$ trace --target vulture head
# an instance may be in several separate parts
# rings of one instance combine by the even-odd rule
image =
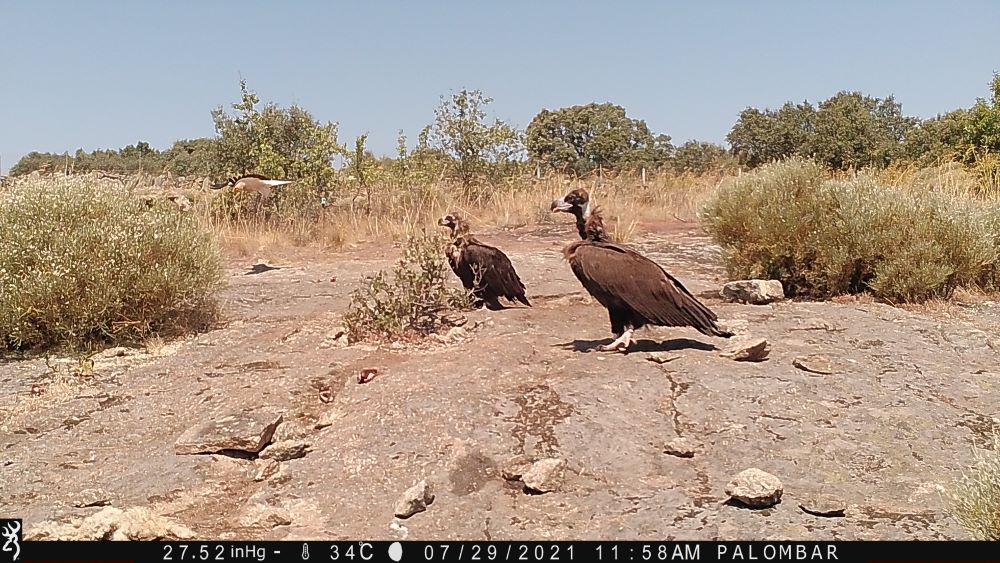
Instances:
[[[589,214],[589,195],[584,189],[574,189],[563,197],[555,199],[551,205],[551,212],[565,212],[570,213],[579,218],[586,218]]]
[[[468,226],[458,214],[450,213],[438,219],[438,225],[449,228],[451,232],[452,236],[458,236],[468,232]]]
[[[601,241],[608,240],[601,215],[597,207],[591,205],[588,193],[582,189],[574,189],[561,198],[555,199],[551,205],[551,212],[563,212],[570,213],[575,216],[577,228],[581,238],[586,240]]]

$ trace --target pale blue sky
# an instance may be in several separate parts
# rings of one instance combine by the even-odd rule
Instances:
[[[213,135],[211,109],[237,101],[241,75],[265,102],[302,105],[320,119],[339,122],[342,142],[369,131],[369,146],[379,153],[392,153],[400,127],[413,142],[420,128],[431,121],[440,96],[461,88],[479,88],[494,98],[493,113],[524,128],[539,109],[610,100],[678,142],[693,138],[721,142],[745,106],[775,107],[787,100],[822,100],[845,88],[878,96],[895,95],[907,114],[926,117],[975,102],[1000,64],[1000,2],[990,1],[644,1],[353,1],[88,1],[0,0],[0,157],[5,171],[26,152],[120,147],[142,139],[163,150],[177,139]]]

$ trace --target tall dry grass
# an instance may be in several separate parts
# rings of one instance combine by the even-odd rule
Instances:
[[[549,203],[574,188],[586,188],[602,209],[613,235],[620,240],[627,240],[641,231],[641,224],[676,220],[695,221],[699,209],[723,179],[723,175],[661,174],[643,179],[630,175],[612,177],[573,179],[551,176],[539,179],[529,176],[512,178],[505,185],[469,191],[443,180],[427,183],[386,180],[373,187],[370,200],[318,191],[311,187],[293,184],[268,201],[256,194],[207,192],[195,211],[218,236],[223,248],[239,256],[267,253],[283,247],[310,246],[321,250],[338,248],[348,243],[402,241],[426,231],[436,230],[437,219],[448,212],[458,212],[472,221],[477,229],[507,229],[553,223]]]
[[[989,541],[1000,541],[1000,434],[995,428],[990,441],[985,448],[974,447],[975,466],[964,472],[962,478],[950,492],[947,505],[950,513],[978,540]]]

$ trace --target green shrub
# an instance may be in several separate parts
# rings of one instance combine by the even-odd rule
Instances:
[[[877,297],[891,301],[918,301],[933,297],[947,297],[958,286],[976,286],[992,290],[998,286],[1000,211],[995,203],[987,203],[970,195],[928,186],[894,188],[881,185],[869,174],[857,174],[833,180],[822,166],[805,160],[793,159],[764,167],[725,183],[705,206],[702,217],[706,228],[723,248],[729,275],[735,278],[757,277],[781,280],[790,295],[825,297],[847,293],[870,292]]]
[[[354,293],[348,310],[343,317],[349,340],[395,340],[418,339],[437,332],[450,324],[452,311],[468,308],[470,302],[469,295],[451,286],[445,281],[452,273],[445,261],[443,252],[446,243],[443,237],[425,234],[409,238],[400,259],[393,270],[391,280],[388,272],[383,270],[365,278]]]
[[[0,196],[0,333],[5,347],[18,349],[65,345],[73,347],[103,343],[135,341],[153,334],[164,334],[197,328],[213,320],[216,310],[212,294],[223,279],[220,260],[211,235],[195,218],[179,211],[168,202],[151,206],[131,195],[127,189],[91,180],[52,179],[22,182]]]
[[[1000,434],[993,432],[991,450],[974,450],[977,463],[971,473],[964,473],[961,481],[951,495],[949,510],[973,536],[981,540],[1000,541]]]

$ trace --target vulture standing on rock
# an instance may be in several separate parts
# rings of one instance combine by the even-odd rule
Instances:
[[[531,305],[525,294],[525,288],[508,257],[497,248],[483,244],[470,234],[468,225],[457,214],[449,214],[439,219],[438,224],[450,229],[451,241],[446,252],[447,259],[452,269],[462,282],[466,290],[472,292],[475,308],[485,306],[491,310],[503,309],[498,299],[502,297],[512,302],[518,301],[530,307]]]
[[[258,192],[262,197],[266,198],[270,196],[273,187],[281,186],[291,183],[291,181],[285,180],[274,180],[261,175],[251,174],[247,174],[242,176],[229,178],[224,182],[212,185],[212,189],[221,189],[231,185],[234,192],[247,191]]]
[[[677,280],[656,263],[635,251],[614,242],[606,235],[599,210],[591,207],[587,191],[577,189],[552,202],[550,210],[574,214],[581,240],[567,245],[563,252],[574,273],[587,291],[608,310],[614,341],[598,348],[603,351],[627,351],[632,341],[632,332],[646,325],[678,327],[689,325],[705,335],[728,338],[734,335],[717,326],[717,315],[700,302]]]

